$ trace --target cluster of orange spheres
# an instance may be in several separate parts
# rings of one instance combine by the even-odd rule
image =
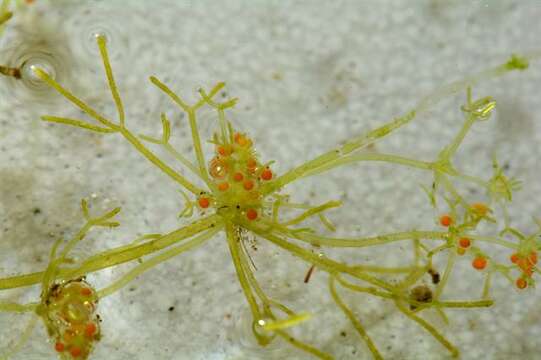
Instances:
[[[534,250],[527,252],[516,252],[510,256],[510,261],[518,266],[522,274],[516,279],[515,284],[518,289],[523,289],[527,288],[532,276],[538,260],[537,252]],[[463,237],[458,240],[457,255],[464,255],[466,251],[471,245],[471,238]],[[477,255],[472,262],[472,267],[477,270],[484,270],[488,263],[487,258],[481,255]],[[440,216],[439,221],[442,226],[449,227],[453,225],[453,219],[450,215],[447,214]],[[486,210],[483,214],[486,214]]]
[[[533,276],[533,270],[537,263],[538,259],[537,253],[534,249],[528,253],[524,254],[519,253],[515,253],[510,256],[510,261],[518,266],[522,273],[521,276],[516,279],[516,286],[520,289],[525,289],[528,285],[528,280]]]
[[[216,144],[215,156],[209,161],[209,173],[213,182],[212,194],[201,194],[198,199],[198,205],[202,210],[211,206],[226,207],[230,206],[239,209],[248,220],[255,220],[259,217],[258,210],[261,206],[261,194],[259,190],[261,183],[272,180],[274,175],[268,164],[264,165],[258,162],[256,154],[252,147],[253,143],[251,139],[244,134],[234,133],[232,141]]]
[[[100,340],[99,316],[95,313],[98,300],[97,295],[93,288],[86,282],[81,279],[69,281],[65,283],[53,285],[45,302],[45,311],[43,317],[49,333],[55,342],[55,350],[62,354],[62,358],[75,359],[86,359],[92,350],[95,341]]]

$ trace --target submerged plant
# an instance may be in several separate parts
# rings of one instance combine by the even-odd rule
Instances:
[[[331,354],[292,335],[291,328],[311,319],[312,314],[295,311],[265,293],[256,278],[246,247],[247,233],[252,233],[306,262],[310,269],[305,279],[307,283],[314,269],[327,273],[330,297],[352,324],[375,359],[383,359],[378,345],[372,340],[362,321],[343,298],[340,291],[347,290],[391,301],[400,312],[423,328],[455,357],[460,351],[422,314],[431,310],[446,320],[446,308],[479,308],[491,306],[490,284],[493,274],[502,274],[520,290],[534,285],[541,230],[528,236],[509,225],[505,209],[519,183],[507,175],[494,159],[494,174],[488,179],[467,175],[456,168],[453,163],[456,153],[469,131],[477,122],[488,120],[496,104],[490,96],[474,100],[471,89],[477,82],[513,71],[526,69],[530,60],[539,55],[515,56],[502,65],[449,85],[422,99],[415,108],[383,125],[282,174],[272,171],[272,161],[260,159],[250,137],[234,128],[227,118],[226,110],[234,106],[237,99],[220,102],[214,98],[226,84],[220,82],[209,91],[199,90],[200,100],[190,105],[158,79],[151,76],[150,81],[167,95],[187,116],[195,153],[195,164],[170,145],[171,124],[165,114],[161,114],[162,134],[160,138],[135,134],[127,126],[123,104],[116,85],[108,56],[105,36],[96,36],[111,93],[118,113],[118,122],[106,118],[54,80],[42,69],[34,67],[34,74],[66,98],[95,121],[43,115],[43,121],[73,126],[102,134],[118,134],[130,143],[134,149],[179,185],[186,202],[180,216],[188,218],[198,211],[201,217],[187,225],[165,234],[149,234],[129,244],[92,255],[68,267],[64,265],[67,254],[89,230],[89,222],[57,258],[54,251],[47,271],[0,279],[0,290],[42,284],[42,300],[41,305],[0,304],[1,311],[35,311],[41,315],[54,341],[63,345],[56,349],[64,356],[87,357],[91,347],[74,356],[62,341],[62,335],[51,325],[57,321],[49,315],[51,311],[43,302],[52,299],[55,306],[58,287],[69,292],[90,288],[81,278],[89,273],[138,259],[145,259],[108,286],[91,294],[94,303],[97,299],[117,292],[142,273],[171,258],[199,246],[224,231],[238,280],[251,310],[253,334],[261,346],[266,346],[277,337],[317,358],[333,359]],[[307,220],[317,218],[331,232],[336,229],[324,212],[342,205],[340,201],[330,201],[317,205],[298,204],[281,192],[287,185],[306,177],[320,174],[342,166],[367,161],[383,162],[430,172],[435,179],[425,190],[433,207],[443,200],[450,211],[440,215],[438,228],[422,230],[415,229],[369,237],[340,238],[324,235],[305,225]],[[361,151],[369,145],[411,122],[421,113],[445,97],[462,91],[466,93],[463,125],[450,143],[442,149],[433,161],[423,161],[396,155]],[[382,246],[398,242],[410,243],[414,254],[409,264],[394,267],[342,262],[313,252],[313,247],[355,249]],[[444,291],[459,256],[470,257],[472,269],[485,273],[485,285],[479,297],[453,300],[445,300]],[[210,140],[216,151],[208,163],[202,148],[197,112],[208,105],[218,114],[218,130]],[[182,175],[157,156],[145,143],[161,147],[189,170],[204,187]],[[457,180],[485,189],[488,199],[486,203],[472,202],[456,188]],[[500,246],[510,253],[510,264],[499,264],[488,251],[491,246]],[[478,227],[483,222],[500,230],[499,236],[486,236],[479,233]],[[441,275],[433,265],[433,257],[440,254],[447,254],[447,263]],[[98,325],[92,312],[82,314],[83,322]],[[109,220],[115,210],[93,225],[112,226]],[[433,283],[429,286],[420,281],[428,273]],[[504,213],[504,225],[498,228],[497,215]],[[300,214],[288,217],[285,211],[295,208]],[[98,339],[100,330],[96,327],[92,333]],[[73,301],[78,302],[80,295],[76,294]]]
[[[42,319],[49,335],[54,342],[54,347],[62,359],[86,359],[91,352],[95,341],[100,340],[100,319],[96,312],[99,297],[97,293],[83,276],[62,280],[58,279],[58,273],[62,264],[69,264],[74,261],[69,258],[69,254],[79,242],[83,240],[93,227],[115,227],[120,224],[112,219],[121,209],[117,208],[99,217],[92,218],[89,213],[87,202],[83,199],[81,206],[86,222],[73,238],[66,243],[61,252],[57,255],[62,239],[58,239],[52,247],[49,264],[41,279],[41,294],[39,303],[22,304],[0,302],[0,311],[9,311],[21,313],[33,312]],[[15,353],[27,340],[36,323],[37,318],[33,318],[26,327],[24,334],[11,351],[0,358],[7,358],[11,353]]]
[[[9,0],[3,0],[1,4],[0,5],[0,35],[3,30],[4,26],[4,24],[7,22],[12,18],[13,14],[9,9]]]

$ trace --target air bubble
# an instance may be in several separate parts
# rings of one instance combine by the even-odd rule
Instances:
[[[2,39],[6,41],[0,52],[0,64],[11,69],[18,69],[20,77],[13,76],[1,77],[0,97],[6,98],[12,103],[23,106],[28,109],[38,109],[27,105],[32,104],[39,105],[40,109],[55,107],[64,100],[47,83],[43,81],[34,73],[33,69],[39,68],[45,71],[53,79],[67,87],[73,89],[74,85],[71,75],[76,73],[76,62],[67,44],[67,35],[63,30],[62,23],[55,20],[55,15],[43,17],[41,13],[30,11],[32,12],[22,12],[20,20],[21,26],[14,26],[6,38]]]
[[[259,344],[253,332],[256,331],[260,335],[271,339],[273,336],[272,332],[265,331],[259,324],[264,324],[266,320],[260,319],[254,323],[250,309],[245,309],[242,313],[235,326],[234,336],[246,354],[260,355],[263,353],[267,354],[269,358],[280,358],[279,354],[287,348],[286,343],[281,338],[276,337],[267,345],[263,347]]]
[[[98,37],[104,37],[109,48],[113,49],[115,47],[111,45],[115,43],[110,40],[114,38],[113,37],[110,30],[102,27],[96,27],[98,28],[90,29],[88,32],[87,38],[85,39],[84,44],[85,50],[88,54],[95,55],[99,54],[99,49],[97,45],[97,41]]]
[[[40,54],[36,54],[30,57],[28,60],[24,61],[21,70],[21,79],[29,89],[32,89],[37,91],[48,90],[48,85],[41,80],[35,73],[35,69],[40,69],[46,73],[50,77],[55,80],[57,79],[57,72],[55,67],[54,60],[46,54],[42,53]]]
[[[20,73],[20,78],[10,77],[1,77],[5,84],[1,87],[2,95],[13,100],[14,102],[23,104],[34,103],[39,103],[45,105],[51,105],[59,100],[54,90],[34,73],[35,68],[43,69],[51,78],[64,84],[69,76],[70,71],[70,67],[67,63],[67,59],[66,52],[55,48],[50,48],[45,45],[25,42],[15,48],[12,52],[8,54],[3,62],[9,67],[19,69]]]
[[[101,8],[92,6],[92,8],[83,8],[80,13],[73,16],[70,20],[69,26],[75,29],[75,34],[70,39],[74,54],[78,58],[82,59],[87,67],[92,68],[96,68],[101,66],[100,62],[95,60],[101,55],[97,43],[97,38],[100,36],[106,38],[109,58],[113,60],[126,52],[127,39],[122,37],[122,32],[120,26],[122,19],[120,14],[116,14],[110,9]]]

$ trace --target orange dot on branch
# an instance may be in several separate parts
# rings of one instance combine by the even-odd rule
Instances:
[[[440,220],[440,224],[445,227],[449,227],[453,222],[453,218],[449,215],[445,214],[447,215],[442,215],[439,220]]]
[[[517,264],[520,269],[524,272],[531,271],[532,265],[526,258],[522,258],[518,260]]]
[[[257,163],[255,159],[253,158],[249,158],[247,161],[247,167],[250,168],[255,168],[257,165]]]
[[[244,181],[243,186],[245,190],[249,191],[249,190],[253,189],[254,185],[254,182],[251,180],[248,179]]]
[[[97,330],[97,326],[92,322],[91,322],[87,324],[85,328],[85,335],[88,337],[93,337],[95,334]]]
[[[486,258],[482,257],[476,257],[472,262],[472,266],[477,270],[481,270],[485,269],[487,265],[487,261]]]
[[[258,216],[258,214],[256,210],[251,208],[249,209],[248,209],[246,213],[246,217],[250,220],[255,220]]]
[[[517,288],[523,290],[521,289],[525,289],[528,286],[527,281],[523,278],[522,277],[517,279],[515,285],[516,283]]]
[[[243,147],[251,143],[251,141],[245,136],[239,133],[237,133],[234,135],[234,139],[237,144]]]
[[[223,183],[218,184],[218,189],[221,191],[227,191],[229,188],[229,184],[227,182],[223,182]]]
[[[531,262],[529,263],[535,266],[537,264],[538,260],[538,256],[536,252],[534,251],[532,251],[528,257],[528,261]]]
[[[55,350],[58,352],[62,352],[66,349],[65,348],[64,344],[60,342],[56,342],[55,346]]]
[[[468,248],[471,244],[471,240],[469,238],[465,237],[461,238],[460,238],[459,242],[459,246],[463,248]]]
[[[70,354],[75,358],[79,357],[82,353],[82,351],[80,347],[75,346],[70,349]]]
[[[238,172],[237,172],[235,173],[234,173],[233,177],[234,181],[238,182],[242,181],[244,177],[242,173]]]
[[[230,148],[225,146],[219,145],[217,148],[217,153],[222,156],[229,156],[231,154],[231,150]]]
[[[513,263],[517,264],[519,262],[520,258],[518,254],[516,253],[515,253],[510,256],[510,261]]]
[[[199,197],[198,203],[201,208],[208,208],[210,206],[210,202],[209,198],[205,197],[201,197],[200,199]]]
[[[266,181],[271,180],[273,176],[273,174],[271,170],[269,169],[265,169],[261,174],[261,178]]]
[[[485,216],[490,210],[490,209],[486,204],[482,203],[475,203],[471,205],[471,209],[478,215],[481,216]]]
[[[81,295],[86,296],[90,296],[92,294],[92,290],[90,288],[84,287],[81,290]]]

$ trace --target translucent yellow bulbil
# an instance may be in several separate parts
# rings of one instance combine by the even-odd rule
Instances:
[[[95,341],[100,340],[100,319],[96,312],[98,299],[96,291],[83,278],[64,282],[56,283],[48,290],[42,303],[38,306],[36,311],[43,319],[50,337],[54,339],[55,349],[63,359],[86,359],[91,352]]]
[[[100,338],[99,321],[94,311],[97,299],[117,292],[144,272],[163,262],[200,246],[220,232],[225,232],[232,262],[253,318],[252,333],[262,347],[279,337],[294,347],[320,359],[334,359],[332,355],[291,335],[290,327],[298,327],[302,337],[302,326],[317,316],[303,312],[296,312],[277,300],[269,298],[257,280],[244,243],[248,232],[304,261],[310,270],[305,278],[307,284],[313,270],[317,269],[317,276],[327,276],[330,297],[355,330],[374,359],[382,359],[383,355],[360,319],[361,310],[352,308],[341,296],[342,291],[351,291],[391,302],[398,312],[425,330],[455,358],[460,352],[424,314],[430,310],[447,322],[447,308],[483,308],[494,304],[489,292],[492,275],[500,273],[521,291],[535,284],[538,252],[541,248],[541,221],[537,233],[526,235],[510,226],[506,207],[518,185],[517,181],[506,176],[495,160],[493,177],[486,179],[462,173],[454,164],[457,151],[476,122],[488,120],[496,104],[490,97],[472,100],[471,88],[479,81],[500,76],[511,71],[527,69],[530,60],[540,57],[539,53],[520,57],[515,55],[508,62],[446,86],[421,99],[413,109],[373,130],[350,139],[343,144],[276,177],[268,163],[263,163],[255,152],[253,141],[245,134],[234,130],[225,115],[225,110],[235,105],[236,98],[218,104],[214,98],[225,85],[220,82],[208,92],[199,89],[200,99],[190,105],[157,78],[151,76],[150,81],[171,98],[187,116],[195,154],[194,163],[170,145],[171,125],[164,113],[161,117],[162,137],[135,134],[126,126],[125,111],[114,79],[104,36],[96,36],[110,90],[118,112],[118,121],[108,119],[54,80],[43,69],[33,68],[35,75],[57,91],[90,117],[93,121],[53,116],[42,116],[44,121],[73,126],[98,133],[120,135],[138,152],[180,187],[186,205],[180,215],[189,218],[197,208],[202,216],[188,224],[164,234],[147,234],[125,245],[95,254],[68,268],[61,267],[68,253],[93,225],[114,226],[118,224],[109,220],[119,208],[97,219],[89,219],[85,201],[82,208],[89,223],[65,247],[59,257],[52,256],[51,264],[45,271],[0,279],[0,290],[42,283],[42,303],[26,305],[0,302],[0,311],[38,311],[62,356],[85,357],[90,353],[93,343]],[[424,188],[433,207],[443,199],[450,213],[441,215],[436,228],[410,230],[367,237],[338,238],[319,233],[316,229],[306,226],[304,221],[316,217],[331,233],[335,227],[323,213],[342,204],[333,200],[317,205],[295,203],[279,192],[290,183],[346,165],[368,161],[382,162],[428,172],[433,176],[432,186]],[[434,159],[424,161],[393,154],[359,151],[406,125],[442,99],[460,91],[466,92],[462,126],[450,143],[443,147]],[[314,253],[313,247],[348,248],[348,251],[396,243],[409,243],[413,252],[410,262],[401,266],[383,266],[376,263],[348,263]],[[468,294],[466,299],[446,300],[445,291],[455,265],[467,257],[474,270],[485,274],[485,284],[479,297]],[[210,161],[206,160],[198,130],[197,113],[202,106],[210,106],[217,111],[219,130],[210,141],[215,148]],[[126,273],[103,289],[95,291],[80,277],[92,272],[142,258]],[[198,178],[196,183],[156,155],[146,143],[161,147]],[[487,202],[470,201],[467,194],[461,194],[454,182],[465,182],[486,191]],[[497,237],[479,234],[478,225],[498,226],[498,208],[503,212],[504,227]],[[511,253],[511,265],[499,264],[489,252],[491,246],[500,246]],[[433,257],[446,255],[446,263],[440,271],[434,267]],[[513,241],[506,239],[507,234],[514,236]]]

